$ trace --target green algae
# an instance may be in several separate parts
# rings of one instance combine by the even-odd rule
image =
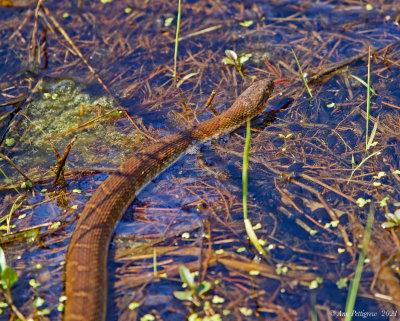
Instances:
[[[132,128],[112,98],[108,96],[92,97],[83,86],[76,85],[73,79],[60,79],[43,82],[35,98],[27,108],[19,124],[10,131],[7,136],[7,141],[13,141],[14,145],[7,147],[7,153],[22,170],[30,176],[35,177],[41,172],[47,171],[57,161],[51,146],[52,144],[61,154],[70,140],[76,135],[77,140],[71,151],[66,168],[115,167],[123,162],[134,153],[134,150],[142,140],[142,135]],[[16,173],[12,171],[11,177],[17,177]]]

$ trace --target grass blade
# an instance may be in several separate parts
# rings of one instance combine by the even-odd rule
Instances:
[[[367,160],[376,155],[380,155],[382,151],[383,150],[378,150],[380,151],[377,151],[367,157],[360,162],[360,164],[354,168],[347,182],[348,185],[350,181],[356,170],[360,168]]]
[[[368,84],[365,81],[358,77],[354,75],[351,75],[351,76],[367,88],[368,88]],[[375,95],[376,95],[376,93],[374,89],[370,87],[371,92]]]
[[[367,149],[368,143],[368,135],[369,125],[370,107],[370,94],[371,90],[370,83],[370,63],[371,53],[371,49],[369,46],[368,58],[368,62],[367,81],[367,107],[366,126],[366,151],[368,151],[368,147]]]
[[[359,285],[363,269],[365,258],[367,252],[372,228],[372,224],[374,220],[374,216],[375,212],[373,206],[370,206],[370,208],[364,233],[364,236],[362,246],[362,250],[359,257],[355,275],[352,281],[351,281],[347,298],[345,311],[346,311],[345,321],[351,321],[353,313]]]
[[[378,115],[377,121],[375,123],[373,128],[369,139],[367,145],[367,150],[369,150],[373,144],[376,133],[378,127],[379,121],[379,117]]]
[[[157,257],[156,248],[153,248],[153,276],[155,280],[158,280],[157,263]]]
[[[248,179],[247,173],[248,171],[248,158],[249,154],[250,138],[251,133],[250,130],[250,121],[247,121],[246,130],[246,137],[244,150],[243,159],[242,175],[243,195],[243,214],[245,221],[248,217],[247,205]]]
[[[0,171],[5,178],[10,184],[17,193],[21,196],[22,196],[21,192],[20,192],[10,179],[2,169],[1,167],[0,170]],[[2,156],[0,153],[0,157]]]
[[[243,211],[244,221],[246,232],[252,244],[257,249],[258,253],[262,254],[266,258],[268,258],[267,254],[264,249],[261,245],[255,233],[252,225],[248,217],[247,203],[248,181],[248,174],[247,176],[248,168],[248,161],[250,142],[251,133],[250,128],[250,120],[248,120],[246,126],[246,136],[244,152],[243,159],[242,178],[243,190]]]
[[[314,98],[313,97],[311,90],[308,85],[308,84],[303,72],[297,57],[293,49],[292,48],[292,52],[296,61],[298,67],[301,75],[301,77],[304,83],[310,97],[310,98]]]
[[[178,53],[179,37],[180,29],[181,11],[181,0],[178,0],[178,11],[177,24],[176,35],[175,44],[174,63],[174,71],[173,76],[176,83],[177,75],[177,57]]]

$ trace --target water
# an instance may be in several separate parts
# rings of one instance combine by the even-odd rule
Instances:
[[[145,134],[157,138],[176,132],[213,115],[204,105],[213,89],[218,89],[213,104],[217,111],[227,108],[247,85],[233,65],[222,64],[226,49],[253,56],[243,65],[249,76],[290,79],[288,83],[279,84],[269,104],[274,109],[284,105],[288,97],[294,99],[290,106],[276,115],[272,124],[262,116],[253,122],[249,175],[249,216],[259,238],[265,241],[273,263],[259,258],[247,241],[242,218],[241,167],[244,129],[198,148],[197,153],[185,155],[146,187],[137,197],[117,227],[109,259],[109,320],[132,320],[150,314],[161,320],[184,320],[193,313],[224,320],[311,320],[313,312],[321,320],[343,320],[349,281],[355,271],[369,206],[374,205],[375,221],[356,303],[353,319],[396,320],[400,300],[398,274],[398,232],[381,228],[388,219],[385,214],[399,211],[400,165],[398,54],[399,50],[398,3],[371,2],[372,10],[358,2],[269,1],[225,2],[204,1],[184,2],[178,60],[180,78],[192,74],[181,85],[185,108],[171,78],[177,5],[163,1],[101,3],[83,1],[79,17],[77,4],[46,1],[46,5],[97,74],[93,74],[62,34],[43,30],[52,20],[40,13],[35,41],[42,45],[36,70],[38,77],[26,77],[25,69],[32,66],[35,54],[30,49],[35,7],[20,1],[12,8],[1,7],[0,46],[0,104],[4,104],[0,125],[4,138],[1,153],[6,154],[33,179],[47,173],[56,160],[48,140],[61,152],[75,134],[78,138],[67,162],[67,185],[64,194],[50,194],[52,176],[42,178],[12,218],[13,231],[43,223],[37,242],[2,244],[8,261],[20,278],[11,291],[16,305],[26,317],[35,310],[31,298],[41,297],[46,301],[38,310],[49,309],[50,320],[60,320],[57,308],[63,287],[63,260],[75,218],[93,192],[106,177],[110,167],[114,168],[149,142],[121,112],[124,107]],[[381,152],[366,161],[366,87],[351,75],[367,80],[367,55],[313,84],[311,102],[301,81],[292,51],[296,54],[308,77],[368,50],[369,45],[378,53],[371,58],[371,83],[376,93],[371,99],[369,138],[377,125],[370,153]],[[181,264],[198,273],[195,282],[208,281],[212,287],[197,302],[200,306],[175,298],[173,291],[184,291],[178,269]],[[17,195],[12,189],[2,189],[3,216],[9,211]],[[3,160],[0,165],[16,184],[24,180]],[[157,255],[157,273],[161,275],[160,281],[154,282],[154,248]],[[97,117],[102,120],[89,127],[78,127]],[[5,104],[16,96],[21,96],[20,104]],[[28,284],[32,278],[41,283],[35,290]],[[164,23],[169,16],[175,18],[170,27]],[[10,312],[5,308],[1,319],[7,319]],[[141,304],[135,310],[128,309],[131,303]],[[39,79],[43,79],[42,88],[36,87]],[[361,197],[368,205],[359,207]],[[8,147],[6,138],[15,140]],[[247,28],[239,24],[252,21]],[[47,225],[59,222],[52,230]],[[98,82],[99,77],[109,92]]]

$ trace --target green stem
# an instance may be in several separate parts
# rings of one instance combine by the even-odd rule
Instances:
[[[177,71],[177,57],[178,53],[179,37],[180,28],[181,12],[181,0],[178,0],[178,13],[177,22],[176,37],[175,44],[174,63],[174,73],[173,75],[176,83]]]
[[[371,92],[370,83],[370,59],[371,55],[370,48],[369,46],[368,59],[368,63],[367,82],[367,106],[366,125],[366,152],[368,149],[368,135],[369,125],[370,107],[370,90]]]
[[[374,219],[375,210],[372,205],[370,208],[364,233],[364,236],[362,245],[362,249],[358,259],[358,263],[354,277],[355,278],[351,281],[345,307],[346,314],[345,317],[345,321],[351,321],[352,319],[355,303],[363,269],[366,255],[368,251],[368,247],[371,234],[372,226]]]
[[[248,178],[247,174],[248,168],[248,159],[249,155],[250,139],[251,135],[250,124],[250,120],[248,120],[246,124],[246,137],[244,150],[243,161],[242,175],[243,193],[243,213],[244,219],[247,219],[248,214],[247,207],[247,202],[248,182]]]

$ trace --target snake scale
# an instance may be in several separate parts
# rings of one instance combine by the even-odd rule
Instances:
[[[262,112],[274,89],[274,82],[264,79],[255,82],[238,97],[230,108],[217,116],[199,123],[191,128],[165,138],[152,144],[135,155],[124,163],[100,185],[87,203],[79,219],[71,238],[68,248],[66,259],[65,286],[66,302],[64,316],[64,321],[101,321],[106,319],[107,293],[107,260],[109,244],[116,224],[138,192],[150,181],[158,175],[178,158],[193,142],[206,141],[216,136],[231,132],[248,120]]]

